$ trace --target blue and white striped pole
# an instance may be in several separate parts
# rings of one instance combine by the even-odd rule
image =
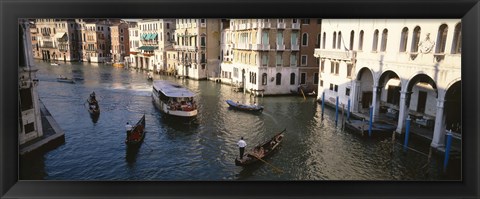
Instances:
[[[372,125],[373,111],[373,106],[370,106],[370,113],[369,128],[369,136],[371,136],[372,131],[372,127],[373,123]]]
[[[347,112],[347,121],[349,121],[350,113],[350,98],[348,99]]]
[[[449,155],[451,148],[452,136],[452,132],[450,129],[449,132],[447,134],[447,141],[446,145],[445,154],[444,164],[443,171],[446,172],[447,167],[449,159]]]
[[[404,147],[403,146],[404,150],[405,151],[406,151],[408,147],[409,134],[410,124],[411,120],[409,115],[406,120],[406,130],[405,134]]]
[[[339,98],[337,95],[336,100],[336,106],[335,121],[335,126],[337,126],[338,120],[338,110]]]
[[[324,117],[324,113],[325,101],[325,92],[323,92],[322,95],[322,121]]]

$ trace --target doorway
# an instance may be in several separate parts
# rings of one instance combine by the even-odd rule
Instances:
[[[426,112],[425,111],[426,102],[427,96],[427,92],[421,91],[419,91],[418,97],[417,108],[417,112],[422,113]]]
[[[362,108],[369,108],[371,103],[372,103],[372,91],[366,91],[368,92],[363,92],[362,95]]]

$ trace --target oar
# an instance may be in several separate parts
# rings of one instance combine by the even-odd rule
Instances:
[[[273,168],[278,171],[282,173],[283,173],[283,170],[267,162],[259,157],[255,156],[257,155],[249,154],[252,156],[265,163]]]

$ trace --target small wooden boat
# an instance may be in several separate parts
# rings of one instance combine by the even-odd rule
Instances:
[[[238,156],[235,160],[235,165],[238,166],[246,166],[254,163],[259,161],[259,160],[267,157],[273,153],[275,151],[282,141],[284,136],[283,134],[286,130],[285,128],[284,130],[279,133],[278,133],[269,140],[265,142],[262,144],[258,145],[252,150],[245,153],[242,159],[241,160]]]
[[[90,114],[99,114],[100,112],[100,110],[98,102],[95,98],[90,97],[87,101],[89,105],[89,106],[88,110]]]
[[[54,63],[56,62],[50,64],[53,66],[57,66],[61,64],[57,63]]]
[[[125,140],[125,143],[129,146],[137,146],[144,140],[145,134],[144,130],[145,126],[145,113],[143,116],[132,129],[131,131],[127,131],[127,136]]]
[[[251,105],[247,105],[238,103],[238,102],[236,103],[231,100],[226,100],[227,103],[230,107],[231,108],[243,111],[254,112],[262,112],[264,108],[263,106],[255,105],[257,104]]]
[[[71,83],[75,83],[75,82],[72,78],[68,78],[63,76],[59,76],[57,79],[58,82]]]
[[[149,73],[147,76],[147,80],[149,81],[153,81],[153,76]]]

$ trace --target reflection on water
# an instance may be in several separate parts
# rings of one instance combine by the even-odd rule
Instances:
[[[427,180],[460,179],[459,174],[445,175],[441,172],[442,160],[433,157],[431,162],[427,164],[427,157],[423,154],[411,151],[403,153],[400,145],[347,132],[335,127],[334,110],[326,108],[324,121],[321,118],[321,108],[314,98],[291,97],[291,96],[255,98],[232,91],[230,86],[204,81],[185,80],[156,75],[154,79],[167,79],[186,86],[198,95],[197,98],[199,114],[195,120],[179,120],[163,114],[154,107],[151,97],[151,89],[152,83],[147,81],[147,72],[120,68],[99,64],[75,63],[52,66],[47,63],[37,62],[40,98],[65,132],[65,144],[32,161],[37,162],[37,166],[27,167],[25,162],[21,162],[23,179],[42,178],[56,180]],[[236,143],[242,135],[248,143],[247,149],[268,139],[286,127],[285,139],[277,152],[265,160],[270,164],[260,163],[246,168],[235,166],[234,160],[238,153]],[[135,123],[144,113],[146,117],[146,136],[143,144],[137,149],[126,148],[125,141],[124,123]],[[253,114],[229,109],[225,101],[229,99],[245,103],[256,102],[265,107],[262,114]],[[84,106],[85,101],[92,91],[96,93],[101,109],[101,117],[92,119]],[[83,78],[74,84],[59,83],[55,80],[58,75]],[[285,171],[280,173],[274,170],[272,165]]]

